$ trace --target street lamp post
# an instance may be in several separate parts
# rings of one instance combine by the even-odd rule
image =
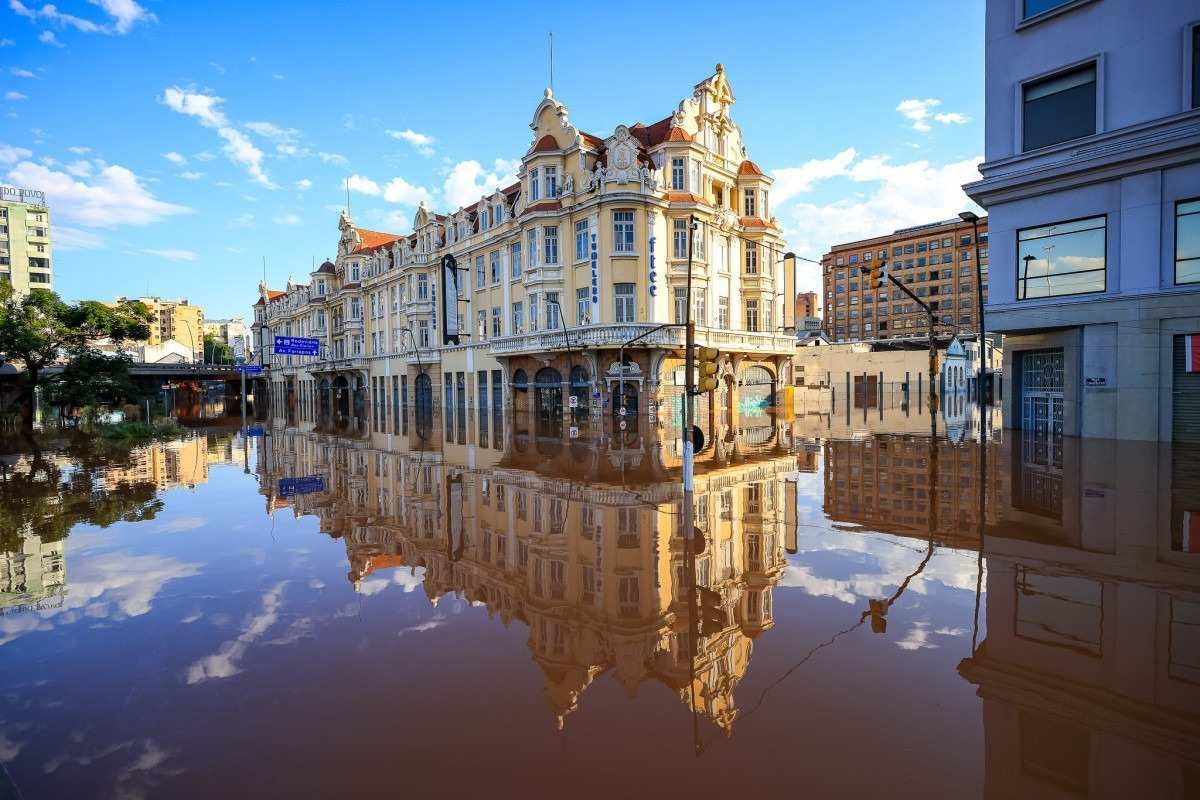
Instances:
[[[977,374],[977,401],[982,412],[986,405],[986,393],[984,384],[985,376],[989,374],[990,366],[990,351],[986,344],[985,333],[982,269],[981,265],[978,227],[979,217],[973,211],[964,211],[959,214],[960,219],[972,225],[975,253],[976,288],[980,354],[979,366]],[[985,357],[989,363],[985,364]]]

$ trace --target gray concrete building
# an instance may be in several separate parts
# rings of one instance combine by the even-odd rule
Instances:
[[[1184,363],[1190,335],[1200,331],[1200,4],[1187,0],[987,0],[985,80],[986,101],[985,154],[980,180],[963,187],[989,214],[991,269],[987,307],[987,330],[1005,334],[1005,422],[1015,427],[1068,435],[1143,440],[1200,441],[1200,375]]]

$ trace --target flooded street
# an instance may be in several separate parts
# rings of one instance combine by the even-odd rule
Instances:
[[[751,428],[706,446],[697,457],[695,531],[681,530],[680,442],[654,429],[587,441],[511,430],[511,421],[484,416],[464,431],[433,417],[404,419],[402,430],[314,431],[267,422],[246,437],[237,428],[200,430],[186,440],[121,451],[50,435],[36,449],[8,440],[0,463],[0,798],[417,797],[879,796],[900,797],[1196,797],[1200,781],[1200,454],[1153,443],[1022,438],[1020,431],[994,430],[984,456],[973,407],[953,408],[935,418],[895,411],[882,418],[813,416]]]

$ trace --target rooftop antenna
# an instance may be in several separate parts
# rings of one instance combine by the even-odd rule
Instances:
[[[552,31],[548,33],[549,39],[549,86],[552,94],[553,94],[554,84],[554,60],[553,39],[553,35]]]

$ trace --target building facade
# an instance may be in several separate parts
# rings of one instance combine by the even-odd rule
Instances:
[[[12,187],[0,186],[0,281],[8,282],[18,295],[25,295],[32,289],[53,290],[52,254],[50,234],[50,214],[42,191]]]
[[[203,336],[212,336],[237,351],[239,346],[246,355],[253,351],[249,328],[243,318],[237,317],[223,320],[207,320],[202,323]]]
[[[1200,86],[1197,79],[1200,12],[1192,0],[1138,0],[987,2],[985,163],[981,165],[982,179],[963,188],[989,212],[995,266],[987,312],[989,329],[1005,333],[1006,420],[1013,426],[1069,435],[1154,440],[1200,441],[1200,375],[1183,362],[1189,334],[1200,333]]]
[[[978,221],[979,241],[975,240],[972,224],[956,219],[900,230],[888,235],[834,246],[822,258],[824,305],[824,329],[834,342],[913,337],[928,338],[928,315],[892,283],[873,291],[864,276],[872,265],[885,259],[891,272],[936,311],[935,332],[940,339],[978,332],[976,251],[981,264],[984,302],[988,297],[988,222],[985,218]]]
[[[152,350],[172,340],[177,342],[190,350],[194,355],[194,360],[199,360],[203,353],[203,337],[205,330],[204,312],[202,308],[191,303],[187,299],[169,300],[154,296],[144,296],[135,298],[120,297],[113,301],[113,305],[129,302],[139,302],[147,307],[151,314],[149,326],[149,336],[146,343]]]
[[[567,108],[547,91],[531,118],[531,145],[521,160],[517,182],[443,215],[420,206],[412,233],[396,234],[363,229],[341,215],[337,257],[321,265],[304,285],[292,282],[280,292],[261,285],[253,326],[273,410],[281,416],[313,421],[339,415],[364,418],[368,402],[377,411],[424,404],[460,412],[501,403],[531,425],[555,432],[617,424],[617,418],[675,414],[683,388],[682,359],[685,283],[691,258],[697,343],[721,349],[721,389],[701,402],[702,427],[720,409],[736,415],[744,390],[770,402],[777,384],[788,381],[794,337],[784,330],[785,293],[781,228],[769,212],[770,179],[748,158],[740,129],[729,115],[735,97],[720,65],[666,117],[651,124],[617,125],[607,137],[579,131],[569,120]],[[314,358],[272,354],[275,335],[318,337],[322,353]]]

